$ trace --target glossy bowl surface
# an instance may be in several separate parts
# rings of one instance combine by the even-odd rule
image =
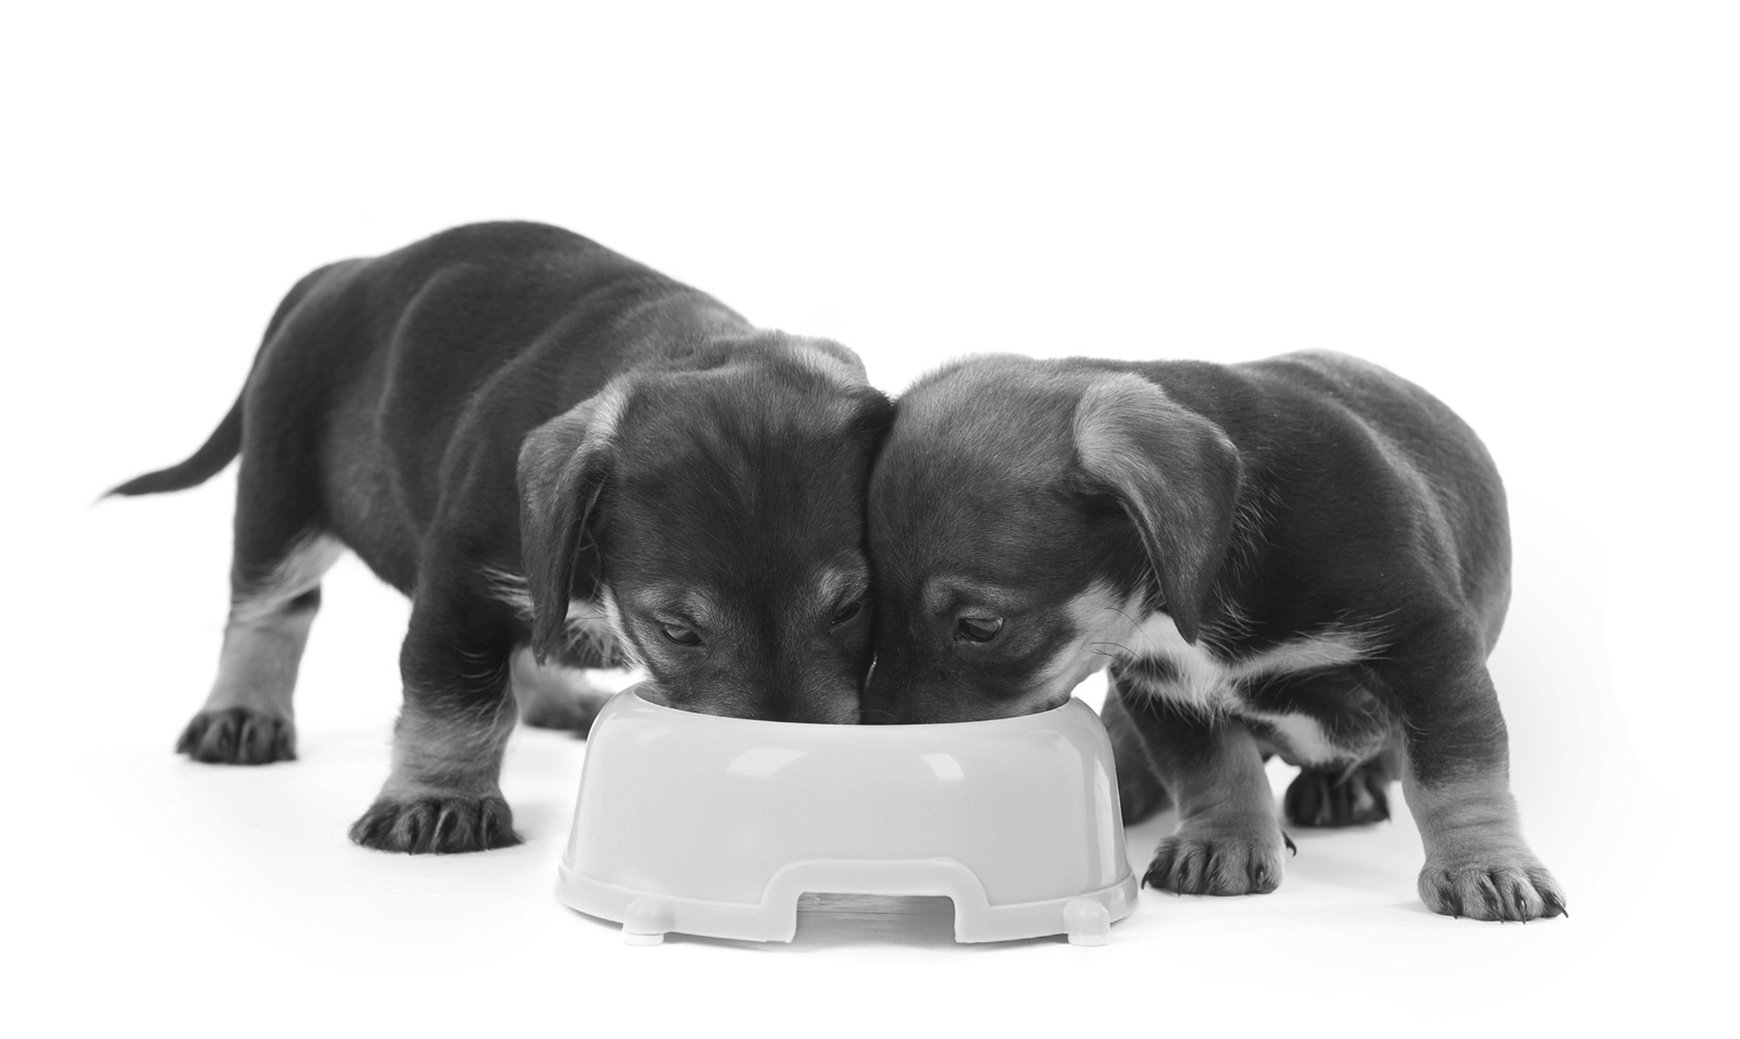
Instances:
[[[1113,923],[1134,909],[1137,885],[1126,858],[1111,748],[1099,717],[1078,699],[1037,715],[967,723],[885,726],[848,726],[755,721],[695,714],[648,702],[635,686],[606,704],[592,726],[572,833],[559,871],[558,898],[578,911],[622,923],[627,939],[649,945],[669,931],[726,938],[785,942],[795,935],[797,902],[802,894],[941,895],[954,901],[956,939],[975,942],[1065,934],[1080,944],[1101,944]]]

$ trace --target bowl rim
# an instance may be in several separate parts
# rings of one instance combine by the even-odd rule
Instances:
[[[991,728],[1015,729],[1026,728],[1044,728],[1078,703],[1092,714],[1094,710],[1073,694],[1055,707],[1034,713],[997,718],[955,722],[867,725],[860,723],[799,722],[750,719],[685,710],[649,700],[639,694],[642,688],[656,686],[651,679],[634,683],[616,694],[612,699],[624,699],[632,706],[686,726],[752,728],[760,732],[813,733],[825,738],[842,738],[835,733],[853,733],[857,739],[897,739],[907,736],[932,736],[953,733],[984,732]]]

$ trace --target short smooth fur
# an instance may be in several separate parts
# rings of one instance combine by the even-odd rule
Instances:
[[[1387,817],[1387,784],[1398,775],[1426,847],[1418,892],[1436,913],[1517,921],[1563,913],[1563,892],[1525,842],[1509,787],[1507,732],[1486,663],[1508,607],[1510,551],[1503,487],[1490,457],[1469,427],[1429,393],[1378,367],[1343,355],[1310,351],[1242,365],[980,357],[947,367],[907,391],[871,479],[869,526],[879,608],[876,665],[864,699],[866,721],[962,720],[1025,713],[1057,704],[1090,672],[1111,668],[1108,713],[1128,805],[1148,812],[1175,801],[1179,828],[1159,844],[1145,881],[1176,892],[1235,894],[1270,891],[1281,881],[1286,840],[1262,766],[1271,753],[1305,767],[1284,800],[1294,825],[1348,825]]]
[[[117,487],[124,496],[190,488],[240,456],[229,620],[214,689],[183,735],[178,749],[201,761],[252,765],[295,757],[291,696],[326,568],[347,548],[413,602],[400,660],[404,694],[387,782],[350,834],[364,846],[410,852],[460,852],[517,842],[497,780],[518,690],[530,719],[585,728],[589,706],[563,697],[559,671],[635,660],[650,672],[663,696],[688,709],[754,718],[854,722],[870,655],[863,508],[871,456],[891,405],[867,384],[857,356],[835,343],[758,329],[716,300],[575,234],[542,224],[500,223],[457,227],[381,257],[332,263],[300,280],[274,314],[240,398],[206,444],[184,463]]]

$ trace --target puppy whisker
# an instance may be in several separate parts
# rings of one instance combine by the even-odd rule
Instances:
[[[1085,648],[1100,655],[1113,659],[1117,659],[1121,657],[1135,657],[1135,651],[1119,642],[1105,641],[1093,641],[1085,644]],[[1116,654],[1095,647],[1109,646],[1118,651]]]
[[[1145,631],[1141,623],[1126,610],[1114,605],[1107,608],[1127,621],[1132,632],[1141,636],[1148,645],[1151,656],[1159,653],[1159,647],[1150,634]],[[1132,656],[1138,655],[1133,649],[1125,649]]]

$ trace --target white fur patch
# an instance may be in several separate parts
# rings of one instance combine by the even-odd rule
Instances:
[[[248,626],[276,616],[292,600],[318,587],[324,575],[346,549],[337,539],[325,534],[314,534],[300,541],[276,564],[271,572],[244,598],[233,602],[230,613],[230,625]]]
[[[630,666],[641,667],[641,662],[628,635],[620,608],[608,588],[600,588],[600,600],[609,631],[613,633],[617,650],[621,658],[629,661]]]
[[[571,641],[588,642],[595,646],[605,660],[622,659],[628,647],[627,641],[617,636],[618,626],[613,622],[610,606],[573,597],[569,602],[565,623]],[[529,623],[534,619],[535,613],[523,575],[495,568],[485,568],[484,575],[496,597],[514,608],[516,613]],[[600,598],[608,602],[608,593],[602,593]]]
[[[1332,743],[1315,720],[1303,714],[1275,714],[1246,710],[1241,712],[1273,728],[1277,740],[1284,745],[1286,752],[1283,756],[1291,765],[1323,765],[1345,760],[1347,755]]]
[[[1195,646],[1187,643],[1171,617],[1164,612],[1155,612],[1131,628],[1124,643],[1136,657],[1156,657],[1166,659],[1181,675],[1178,683],[1168,683],[1166,694],[1204,708],[1223,709],[1231,705],[1228,700],[1238,683],[1259,677],[1291,674],[1356,663],[1370,654],[1375,640],[1358,630],[1329,628],[1282,643],[1249,657],[1223,660],[1211,653],[1212,636],[1201,638]]]
[[[1293,674],[1356,663],[1376,653],[1381,641],[1376,631],[1335,625],[1287,641],[1249,656],[1234,658],[1217,651],[1220,642],[1249,624],[1235,612],[1217,628],[1206,630],[1194,646],[1185,640],[1171,617],[1161,610],[1142,615],[1139,599],[1119,604],[1108,588],[1097,584],[1070,604],[1082,639],[1058,659],[1092,670],[1118,659],[1163,659],[1178,676],[1175,680],[1145,682],[1140,690],[1211,714],[1244,715],[1272,726],[1301,758],[1326,761],[1338,756],[1316,721],[1303,716],[1252,711],[1239,697],[1239,684],[1253,679]]]

